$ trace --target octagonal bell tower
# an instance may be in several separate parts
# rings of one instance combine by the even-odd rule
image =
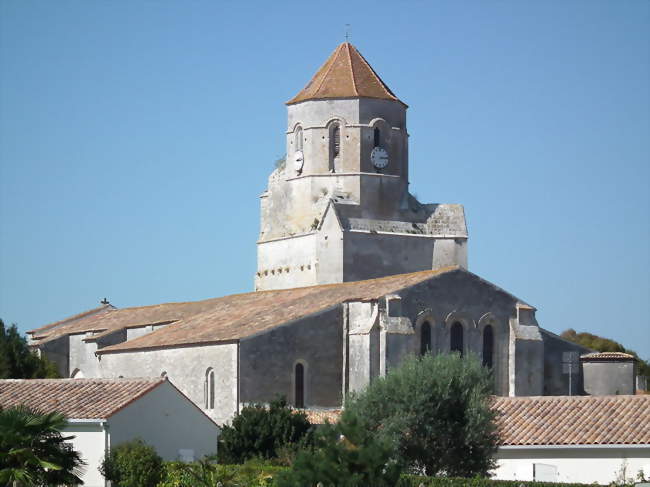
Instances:
[[[275,289],[356,280],[428,269],[454,264],[466,266],[466,228],[461,205],[422,205],[408,193],[408,135],[406,125],[407,105],[398,99],[353,45],[346,42],[339,45],[303,90],[288,102],[288,123],[286,135],[286,161],[270,175],[268,189],[261,196],[261,229],[258,244],[258,270],[256,276],[256,290]],[[441,236],[441,221],[445,227]]]

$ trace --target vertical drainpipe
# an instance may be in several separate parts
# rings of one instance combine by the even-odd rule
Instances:
[[[104,433],[104,457],[106,457],[110,452],[110,434],[109,427],[106,420],[101,422],[102,429]],[[106,481],[105,479],[105,485],[111,486],[113,482],[109,481]]]

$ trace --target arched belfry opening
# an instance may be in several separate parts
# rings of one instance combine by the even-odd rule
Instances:
[[[330,134],[329,163],[329,169],[331,173],[337,172],[337,165],[341,152],[341,128],[339,122],[334,122],[330,128]]]

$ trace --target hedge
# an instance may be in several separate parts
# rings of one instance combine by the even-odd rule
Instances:
[[[525,481],[511,481],[482,478],[439,478],[410,475],[402,475],[396,487],[522,487],[584,487],[591,484],[563,483]],[[289,468],[256,461],[252,461],[241,465],[215,465],[216,478],[222,482],[224,487],[235,486],[258,487],[273,487],[273,482],[272,478],[280,472]],[[164,462],[163,480],[156,487],[198,487],[197,480],[187,472],[188,465],[181,462]]]

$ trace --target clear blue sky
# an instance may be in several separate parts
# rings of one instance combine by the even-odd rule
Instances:
[[[411,188],[423,202],[464,203],[470,231],[469,269],[538,307],[538,321],[554,333],[570,327],[611,337],[650,359],[650,92],[650,1],[579,1],[281,2],[26,0],[0,1],[0,318],[17,323],[23,331],[96,306],[104,296],[119,307],[198,299],[251,290],[256,264],[259,199],[275,159],[284,154],[285,102],[301,89],[343,38],[345,22],[352,24],[352,40],[393,91],[409,105]]]

